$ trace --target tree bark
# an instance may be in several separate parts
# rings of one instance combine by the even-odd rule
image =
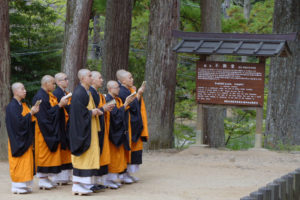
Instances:
[[[174,124],[175,91],[176,83],[176,77],[177,55],[172,50],[177,41],[172,36],[172,29],[178,29],[179,25],[180,10],[180,4],[179,0],[151,0],[150,7],[149,30],[148,37],[147,58],[145,76],[146,76],[147,86],[145,93],[145,98],[148,117],[149,132],[151,135],[149,145],[148,147],[152,149],[165,148],[171,148],[174,144],[174,138],[173,134]]]
[[[249,17],[250,19],[251,5],[251,0],[244,0],[244,16],[248,23]]]
[[[204,121],[203,126],[204,136],[203,140],[205,144],[209,144],[211,148],[212,147],[221,147],[225,146],[224,120],[225,114],[225,109],[221,108],[204,108]],[[200,0],[201,16],[201,28],[202,32],[221,32],[221,0]],[[207,60],[222,60],[222,57],[218,56],[212,56]]]
[[[0,6],[0,62],[0,139],[1,137],[0,144],[0,160],[7,159],[7,144],[8,139],[6,127],[5,122],[5,109],[10,99],[10,57],[9,34],[9,0],[3,0]]]
[[[269,91],[267,107],[266,134],[265,145],[270,146],[275,146],[279,144],[300,145],[300,101],[300,37],[299,34],[297,40],[288,43],[293,56],[285,58],[276,57],[271,59],[271,65],[269,79]],[[300,32],[300,0],[276,0],[275,2],[273,28],[273,33],[279,33]]]
[[[88,46],[88,30],[89,22],[92,6],[92,0],[82,0],[80,1],[68,0],[67,5],[67,10],[65,26],[64,46],[62,58],[62,70],[68,75],[69,79],[69,87],[70,91],[73,91],[75,86],[77,85],[79,81],[77,77],[77,72],[82,68],[86,67]]]
[[[104,42],[104,53],[103,58],[102,73],[106,81],[112,80],[116,80],[116,74],[117,70],[122,69],[128,70],[129,56],[130,33],[131,29],[131,21],[133,4],[133,0],[121,0],[123,1],[115,0],[107,0],[106,9],[105,31]]]
[[[101,29],[100,24],[100,15],[96,13],[93,19],[94,22],[92,23],[94,24],[93,31],[94,32],[93,39],[92,49],[91,56],[93,60],[99,60],[101,55],[101,51],[100,42],[101,41],[100,34]]]

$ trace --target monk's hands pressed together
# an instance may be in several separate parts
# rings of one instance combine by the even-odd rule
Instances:
[[[103,107],[104,112],[105,111],[109,111],[108,112],[112,111],[112,110],[115,106],[115,104],[105,104]]]
[[[59,107],[63,107],[67,105],[69,100],[66,98],[61,98],[61,99],[58,105]]]
[[[32,107],[30,112],[32,116],[33,115],[37,113],[38,111],[39,113],[39,105],[36,105]]]
[[[92,109],[92,116],[98,116],[103,114],[103,112],[97,108],[96,109]]]
[[[134,94],[133,96],[128,96],[125,100],[124,105],[125,109],[136,97]]]

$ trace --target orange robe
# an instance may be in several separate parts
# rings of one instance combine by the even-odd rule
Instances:
[[[60,172],[61,172],[61,164],[62,166],[61,157],[61,151],[59,139],[53,134],[53,140],[56,143],[57,147],[52,150],[50,148],[44,137],[44,136],[40,129],[39,123],[36,123],[35,128],[35,157],[36,171],[42,173],[52,173],[56,174]],[[41,104],[47,104],[49,103],[51,107],[57,106],[58,103],[56,98],[51,92],[47,93],[41,89],[34,98],[33,102],[37,100],[39,99],[37,98],[42,98],[42,102],[40,105],[40,109],[39,113],[37,113],[37,121],[41,120],[40,124],[45,122],[38,116],[39,114],[43,114],[42,116],[44,117],[48,115],[47,111],[46,109],[42,109],[41,106],[47,107],[46,106]],[[47,102],[46,94],[49,98],[49,102]],[[58,125],[53,122],[52,126],[56,126]],[[41,111],[45,113],[40,113]]]
[[[33,146],[31,145],[28,149],[22,156],[18,157],[16,157],[12,156],[11,147],[10,141],[8,139],[8,155],[10,174],[11,178],[13,182],[25,182],[33,180],[34,170],[34,169]],[[22,103],[23,110],[22,112],[22,116],[23,116],[27,115],[30,111],[30,110],[26,104],[27,103]],[[35,118],[33,116],[31,117],[32,121],[35,121]]]

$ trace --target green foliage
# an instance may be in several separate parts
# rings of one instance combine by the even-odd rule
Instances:
[[[93,0],[93,7],[92,9],[95,14],[95,12],[100,14],[102,15],[105,15],[106,5],[106,0]]]
[[[61,55],[61,51],[63,40],[63,27],[56,24],[59,18],[59,14],[55,12],[55,7],[48,6],[50,1],[40,2],[42,1],[32,1],[30,4],[25,1],[20,0],[10,1],[10,34],[11,56],[11,62],[12,82],[17,81],[23,82],[27,90],[27,97],[30,101],[40,84],[41,83],[38,81],[31,82],[34,80],[40,80],[43,75],[48,74],[52,75],[60,70]]]
[[[194,1],[186,0],[182,0],[181,4],[180,13],[180,30],[188,32],[200,32],[201,24],[201,17],[200,12],[199,3],[195,3]]]
[[[195,138],[196,134],[193,128],[187,125],[185,125],[181,123],[175,123],[174,127],[175,145],[176,148],[181,149],[188,147],[188,145],[189,145],[195,142]]]
[[[230,110],[232,116],[228,117],[224,120],[224,124],[225,132],[227,138],[226,141],[226,145],[227,147],[235,150],[241,148],[248,148],[253,147],[253,140],[248,140],[254,138],[256,123],[255,119],[256,113],[254,110],[245,110],[237,109],[235,108]],[[236,140],[234,141],[231,140]]]
[[[227,15],[230,17],[227,19],[222,18],[222,30],[223,32],[232,33],[272,33],[272,21],[274,6],[274,0],[266,0],[264,1],[255,3],[252,7],[249,21],[246,20],[243,13],[243,7],[242,7],[238,5],[232,5],[230,9],[228,10]]]

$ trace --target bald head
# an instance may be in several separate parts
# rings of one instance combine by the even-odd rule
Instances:
[[[12,86],[11,86],[14,97],[15,98],[19,101],[20,101],[26,97],[26,92],[25,88],[23,84],[19,82],[15,82],[17,83],[13,83]]]
[[[91,72],[92,82],[92,86],[96,89],[98,89],[103,86],[103,79],[101,74],[99,74],[101,73],[97,71],[93,71]]]
[[[108,80],[107,87],[108,93],[112,95],[114,97],[119,95],[119,92],[120,90],[118,82],[111,80],[109,82]]]
[[[49,75],[46,75],[42,77],[41,81],[41,85],[43,89],[47,92],[50,92],[54,90],[55,88],[55,81],[54,77]]]
[[[54,81],[54,77],[53,77],[50,75],[46,75],[42,77],[41,81],[41,85],[43,85],[50,82]]]
[[[118,70],[116,74],[118,81],[123,85],[128,88],[131,88],[133,85],[133,78],[130,72],[129,72],[125,70],[121,69],[122,70]]]
[[[123,69],[121,69],[117,71],[116,74],[117,79],[121,82],[128,74],[129,72]]]
[[[20,82],[15,82],[17,83],[13,83],[11,87],[12,89],[13,95],[16,91],[16,90],[20,89],[20,88],[25,86]]]
[[[80,69],[78,72],[78,77],[81,83],[82,84],[86,86],[87,87],[89,87],[92,83],[91,74],[90,70],[86,69]]]
[[[68,87],[68,79],[66,74],[62,72],[55,74],[55,81],[58,86],[64,90]]]

